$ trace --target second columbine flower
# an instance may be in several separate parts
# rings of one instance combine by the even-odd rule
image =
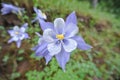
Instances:
[[[23,25],[22,26],[20,29],[18,26],[16,26],[12,29],[14,30],[8,30],[9,35],[10,33],[11,39],[7,42],[10,43],[14,41],[16,42],[18,49],[21,45],[21,41],[24,39],[30,38],[29,37],[29,35],[25,32],[27,28],[28,24],[26,23]]]

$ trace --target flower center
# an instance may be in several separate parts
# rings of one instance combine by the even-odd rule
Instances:
[[[42,13],[42,15],[44,18],[45,20],[46,18],[46,14],[44,13]]]
[[[63,40],[64,39],[64,35],[63,34],[59,34],[55,36],[57,37],[56,38],[60,39],[58,40]]]
[[[18,35],[20,33],[16,31],[15,34]]]

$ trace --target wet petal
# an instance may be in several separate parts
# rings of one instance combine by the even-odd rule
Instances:
[[[76,25],[72,23],[68,24],[65,30],[65,37],[68,38],[75,36],[78,32],[79,30],[77,26],[78,25]]]
[[[58,34],[62,34],[64,32],[65,24],[64,20],[61,18],[56,18],[54,21],[54,27],[56,31]]]
[[[93,47],[87,44],[86,43],[81,36],[76,36],[72,38],[77,41],[78,45],[77,47],[82,50],[87,50],[92,48]]]
[[[73,23],[73,24],[77,24],[77,18],[75,12],[73,12],[69,15],[68,16],[66,20],[66,24]]]
[[[64,48],[66,52],[71,52],[77,48],[77,42],[75,40],[71,39],[67,39],[63,40],[63,48]]]
[[[58,54],[61,50],[61,44],[59,43],[60,44],[55,43],[51,43],[49,44],[48,44],[47,48],[50,53],[51,56]]]
[[[70,57],[70,53],[66,52],[65,52],[63,49],[60,53],[55,56],[57,60],[57,61],[62,69],[65,71],[65,66],[68,61],[69,61]]]
[[[43,33],[43,37],[45,41],[49,43],[54,42],[55,33],[54,32],[52,29],[45,29],[45,31]]]

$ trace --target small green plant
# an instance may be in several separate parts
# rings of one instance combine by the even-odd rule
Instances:
[[[70,61],[72,62],[67,64],[67,68],[65,72],[64,72],[59,68],[57,63],[55,59],[56,58],[53,58],[49,65],[47,66],[49,67],[45,67],[43,71],[38,71],[34,70],[32,71],[28,71],[26,74],[27,80],[42,80],[40,79],[49,80],[62,80],[60,79],[65,80],[84,80],[87,76],[87,79],[93,80],[88,77],[95,77],[93,76],[100,77],[103,75],[101,73],[94,63],[89,61],[85,61],[84,63],[77,62],[73,60]]]

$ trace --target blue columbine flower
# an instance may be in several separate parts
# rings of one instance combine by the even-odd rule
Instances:
[[[33,20],[31,21],[34,22],[47,19],[46,14],[45,16],[45,12],[44,14],[40,9],[38,9],[35,7],[33,8],[36,14],[36,18]]]
[[[12,38],[7,42],[10,43],[14,41],[16,42],[18,49],[21,45],[21,41],[24,39],[30,38],[29,37],[28,35],[25,31],[28,25],[26,22],[24,25],[23,24],[21,28],[20,28],[17,26],[14,27],[13,30],[8,30],[8,32]]]
[[[40,56],[45,58],[46,60],[46,64],[48,64],[48,63],[52,58],[51,54],[50,56],[48,49],[47,51],[47,46],[48,44],[44,41],[43,36],[38,33],[35,33],[39,36],[38,45],[31,49],[35,51],[36,55],[36,56]]]
[[[78,29],[78,27],[77,27],[77,19],[76,18],[75,12],[73,12],[67,17],[66,22],[62,18],[57,18],[54,20],[54,24],[48,22],[45,22],[44,21],[41,23],[41,26],[43,31],[42,41],[44,41],[44,45],[46,46],[43,48],[43,45],[40,46],[40,45],[36,47],[36,48],[34,49],[36,51],[36,54],[41,54],[41,52],[43,52],[42,55],[46,53],[43,52],[43,50],[46,50],[47,51],[47,56],[49,56],[50,57],[48,61],[50,61],[50,60],[52,56],[55,56],[61,68],[64,70],[65,70],[65,66],[66,64],[69,61],[69,58],[70,58],[70,53],[77,48],[81,49],[81,50],[88,50],[88,49],[93,48],[91,46],[85,43],[85,41],[83,40],[83,38],[80,36],[77,35],[79,29]],[[41,48],[43,48],[43,50],[41,51]],[[45,57],[44,55],[43,57]],[[43,44],[43,43],[42,43]],[[39,56],[39,55],[38,55]],[[41,55],[40,55],[41,56]]]
[[[12,5],[13,4],[8,4],[2,3],[2,7],[4,8],[1,9],[2,15],[5,15],[11,13],[11,12],[17,14],[22,15],[22,12],[24,12],[24,8],[20,8]]]

